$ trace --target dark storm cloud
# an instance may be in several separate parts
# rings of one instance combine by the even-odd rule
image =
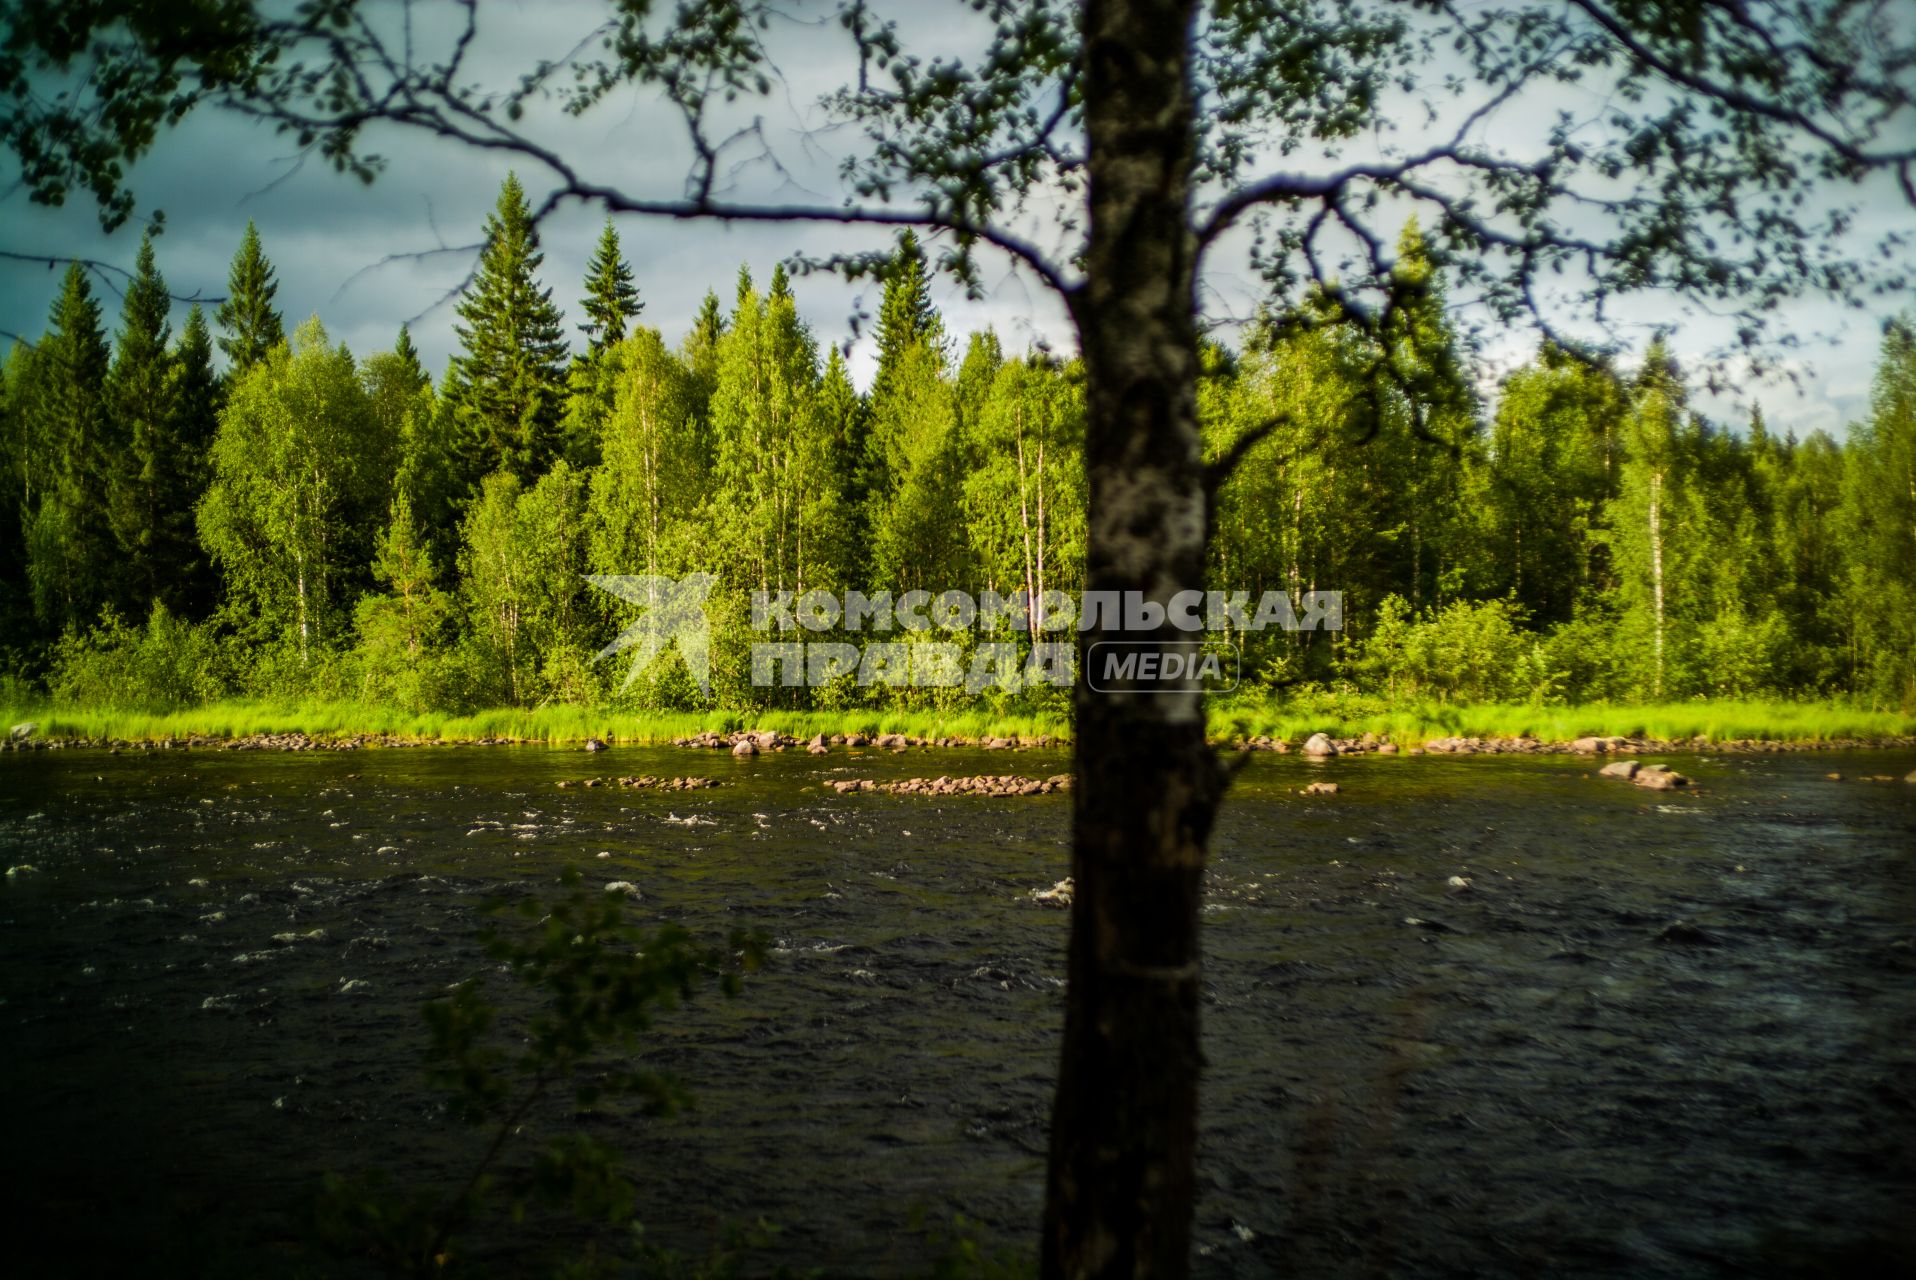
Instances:
[[[290,139],[236,117],[203,110],[162,140],[131,175],[142,210],[165,209],[168,227],[158,246],[160,264],[175,294],[217,296],[248,218],[255,220],[281,281],[278,299],[290,329],[317,313],[333,338],[363,355],[388,347],[408,320],[429,367],[437,374],[456,345],[449,295],[469,273],[481,227],[508,167],[515,163],[535,203],[550,189],[537,164],[392,130],[367,136],[369,145],[389,158],[388,168],[370,188],[297,155]],[[769,99],[744,102],[726,127],[759,124],[759,133],[735,146],[723,171],[729,198],[834,205],[842,200],[833,148],[859,139],[830,131],[811,103],[846,77],[842,43],[830,25],[789,22],[773,34],[785,78]],[[627,218],[617,224],[646,306],[642,319],[676,343],[709,288],[729,307],[741,262],[764,284],[775,262],[791,254],[882,248],[891,240],[884,231],[829,226],[689,223]],[[578,120],[547,111],[528,126],[594,180],[609,182],[634,195],[679,196],[692,154],[672,110],[629,91]],[[1835,345],[1811,343],[1794,363],[1808,391],[1770,386],[1754,392],[1777,427],[1834,429],[1864,412],[1886,304],[1874,313],[1847,313],[1828,303],[1803,302],[1790,315],[1794,333],[1837,335]],[[1037,340],[1066,351],[1073,345],[1060,305],[1028,279],[992,263],[986,300],[971,303],[949,284],[940,290],[949,330],[960,337],[989,323],[1014,352]],[[537,57],[562,55],[591,23],[579,2],[490,6],[472,68],[475,78],[504,82]],[[17,188],[0,201],[4,247],[19,252],[91,258],[131,266],[138,228],[103,237],[84,197],[57,211],[30,205]],[[571,205],[556,212],[542,229],[546,260],[542,273],[576,338],[580,284],[603,214]],[[43,330],[60,274],[41,265],[0,261],[0,329],[32,339]],[[796,283],[798,303],[821,343],[845,341],[853,312],[876,310],[875,287],[813,275]],[[1206,308],[1241,317],[1253,312],[1259,291],[1255,280],[1224,268],[1212,273]],[[1679,355],[1706,351],[1726,338],[1706,317],[1685,322],[1675,337]],[[1486,349],[1504,367],[1534,351],[1534,336],[1513,336]],[[1704,409],[1734,424],[1745,418],[1749,394],[1701,400]],[[117,322],[119,279],[98,280],[110,324]],[[854,349],[853,368],[862,383],[870,376],[870,336]],[[1644,304],[1639,329],[1670,321],[1669,310]]]

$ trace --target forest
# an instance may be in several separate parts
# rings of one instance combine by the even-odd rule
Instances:
[[[933,303],[926,250],[907,232],[883,278],[873,385],[855,388],[842,350],[806,326],[782,265],[761,285],[741,267],[728,304],[714,290],[677,344],[644,323],[644,299],[608,220],[570,326],[541,275],[540,239],[522,187],[509,177],[490,218],[475,279],[457,304],[459,350],[435,382],[402,327],[392,349],[360,357],[331,341],[317,316],[287,332],[263,239],[250,224],[214,316],[190,308],[178,330],[152,238],[143,243],[113,331],[87,268],[71,265],[42,338],[16,344],[5,366],[0,540],[0,704],[172,710],[236,699],[319,700],[422,711],[565,705],[631,710],[950,710],[986,698],[993,712],[1065,711],[1068,690],[756,687],[748,680],[746,594],[754,590],[1075,591],[1081,584],[1085,520],[1082,366],[1044,349],[1009,353],[994,333],[951,334]],[[1711,421],[1691,407],[1685,375],[1660,337],[1633,364],[1545,346],[1489,393],[1414,223],[1400,237],[1397,271],[1419,297],[1389,336],[1358,334],[1320,302],[1262,312],[1235,347],[1207,339],[1199,404],[1209,453],[1276,422],[1219,489],[1210,558],[1215,589],[1343,592],[1344,630],[1223,634],[1240,658],[1244,705],[1333,690],[1447,703],[1663,703],[1700,699],[1839,700],[1874,709],[1916,709],[1916,341],[1906,323],[1886,329],[1869,413],[1842,440]],[[585,582],[587,574],[715,574],[710,698],[669,653],[627,686],[623,660],[595,661],[631,610]]]

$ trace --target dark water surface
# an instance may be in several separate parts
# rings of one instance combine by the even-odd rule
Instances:
[[[662,1021],[655,1058],[693,1082],[698,1110],[660,1121],[615,1113],[581,1122],[634,1155],[646,1219],[674,1239],[699,1241],[716,1217],[778,1221],[789,1254],[837,1275],[905,1274],[923,1251],[909,1212],[964,1213],[996,1244],[1031,1239],[1039,1213],[1067,917],[1028,898],[1066,873],[1069,799],[836,795],[823,779],[1066,769],[1057,752],[730,756],[684,751],[447,748],[327,754],[41,752],[0,757],[0,857],[33,867],[0,885],[0,1099],[11,1254],[60,1260],[31,1274],[279,1274],[304,1259],[299,1210],[321,1172],[379,1165],[431,1186],[475,1152],[474,1134],[446,1123],[420,1077],[421,1003],[487,966],[473,941],[482,897],[551,884],[563,868],[641,886],[638,914],[711,933],[755,923],[778,939],[772,962],[738,1001],[705,1000]],[[1908,1266],[1916,1188],[1916,785],[1824,779],[1909,772],[1916,754],[1669,757],[1702,785],[1694,793],[1644,792],[1563,758],[1255,760],[1220,819],[1206,911],[1206,1073],[1197,1262],[1200,1275],[1694,1276],[1895,1274]],[[712,774],[726,785],[687,794],[556,788],[555,780],[606,774]],[[1333,776],[1343,793],[1305,800],[1298,786]]]

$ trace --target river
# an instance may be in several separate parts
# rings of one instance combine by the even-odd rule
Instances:
[[[698,1106],[674,1117],[548,1115],[620,1145],[639,1174],[641,1215],[664,1240],[697,1246],[721,1221],[779,1223],[779,1253],[831,1275],[911,1274],[926,1248],[909,1219],[963,1213],[989,1247],[1029,1242],[1041,1210],[1046,1124],[1061,1015],[1066,914],[1030,899],[1067,873],[1070,798],[836,794],[830,780],[1066,770],[1062,752],[836,752],[824,757],[619,748],[604,756],[531,747],[393,749],[338,753],[64,751],[0,756],[0,849],[13,873],[0,888],[0,1076],[11,1249],[71,1262],[37,1274],[286,1275],[309,1264],[302,1209],[323,1171],[383,1166],[403,1185],[439,1186],[471,1159],[478,1137],[444,1120],[421,1076],[421,1003],[490,966],[474,942],[481,898],[544,891],[566,869],[639,886],[634,912],[708,934],[755,924],[775,939],[770,961],[737,1000],[701,999],[662,1018],[650,1057],[689,1081]],[[1572,757],[1253,759],[1220,817],[1207,889],[1204,1111],[1195,1267],[1200,1276],[1694,1276],[1890,1274],[1916,1252],[1916,817],[1915,752],[1665,756],[1699,784],[1692,791],[1646,792]],[[722,786],[688,793],[556,786],[593,775],[712,775]],[[510,1232],[475,1245],[510,1273],[535,1243]],[[1339,795],[1299,796],[1315,778],[1336,779]]]

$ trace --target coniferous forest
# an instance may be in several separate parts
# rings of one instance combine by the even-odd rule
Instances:
[[[71,266],[40,340],[16,344],[5,366],[0,636],[7,704],[167,711],[231,699],[321,700],[442,711],[565,704],[633,710],[948,709],[985,697],[995,710],[1064,711],[1067,691],[753,686],[744,655],[748,591],[1075,591],[1084,534],[1082,370],[1071,359],[948,330],[932,300],[925,252],[907,232],[883,281],[873,385],[855,388],[839,347],[804,324],[783,267],[711,291],[686,334],[648,328],[644,294],[608,221],[574,306],[561,306],[521,186],[509,178],[489,219],[477,278],[457,303],[459,352],[435,379],[402,327],[389,350],[356,354],[277,306],[269,237],[249,225],[216,313],[175,316],[153,240],[145,241],[116,317],[82,265]],[[1633,359],[1594,361],[1546,345],[1488,394],[1412,225],[1402,235],[1399,272],[1431,277],[1388,351],[1328,318],[1262,314],[1235,345],[1207,342],[1201,403],[1208,448],[1220,453],[1254,424],[1280,420],[1222,488],[1210,557],[1217,589],[1343,592],[1344,631],[1236,633],[1244,703],[1329,691],[1449,703],[1673,702],[1697,699],[1835,699],[1907,713],[1916,698],[1916,337],[1893,325],[1883,339],[1870,411],[1840,439],[1709,420],[1691,407],[1687,375],[1660,338]],[[628,620],[586,574],[715,574],[711,695],[669,654],[628,686],[625,661],[594,658]]]

